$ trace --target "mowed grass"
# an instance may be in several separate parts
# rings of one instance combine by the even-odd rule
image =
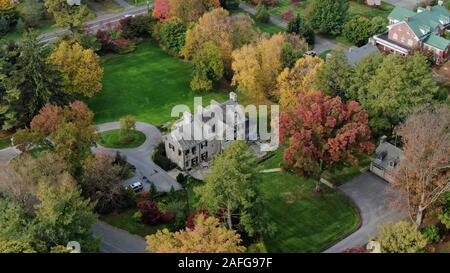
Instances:
[[[145,134],[139,131],[133,131],[130,133],[133,138],[133,140],[129,142],[123,142],[121,136],[121,131],[122,130],[118,129],[117,130],[113,130],[102,132],[99,135],[99,144],[104,147],[111,148],[135,148],[140,146],[145,142],[146,138]]]
[[[10,146],[11,144],[11,136],[8,136],[4,137],[0,137],[0,150],[3,149],[4,149]]]
[[[190,64],[168,55],[153,42],[146,39],[135,52],[124,55],[111,55],[103,58],[104,77],[103,82],[103,90],[93,98],[88,101],[89,106],[95,113],[94,123],[100,123],[119,120],[120,116],[133,115],[140,121],[158,125],[172,120],[171,113],[173,107],[177,105],[186,105],[193,109],[194,97],[201,96],[205,105],[209,105],[211,98],[221,102],[228,99],[228,91],[219,91],[204,93],[192,91],[190,87],[192,68]]]
[[[383,1],[381,7],[371,7],[361,3],[354,1],[350,1],[349,16],[361,15],[370,18],[378,16],[385,18],[387,17],[394,7],[394,6]],[[281,18],[284,13],[290,10],[294,11],[294,13],[299,14],[306,16],[309,12],[310,8],[311,0],[303,0],[298,4],[292,4],[292,0],[278,0],[279,3],[276,7],[270,8],[271,15]]]
[[[269,173],[265,174],[260,174],[262,181],[260,185],[260,189],[266,201],[266,210],[270,218],[276,229],[275,234],[269,237],[264,238],[264,242],[269,252],[320,252],[346,236],[356,229],[359,223],[359,219],[358,212],[346,198],[336,191],[323,186],[323,190],[322,194],[318,195],[314,193],[314,181],[290,174],[282,173]]]
[[[90,4],[96,8],[106,13],[116,13],[120,12],[124,10],[121,5],[120,5],[114,0],[105,0],[103,1],[90,1]]]

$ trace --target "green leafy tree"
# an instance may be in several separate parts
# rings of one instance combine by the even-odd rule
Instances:
[[[340,33],[347,17],[349,6],[348,0],[312,0],[310,6],[309,19],[313,28],[320,33],[329,34],[335,35]]]
[[[172,17],[172,18],[163,22],[159,31],[160,41],[164,47],[171,51],[172,51],[178,55],[178,54],[183,47],[185,43],[186,27],[180,19],[176,17]]]
[[[2,129],[9,129],[26,126],[44,105],[48,103],[61,103],[65,101],[67,97],[62,93],[63,85],[63,78],[61,73],[51,64],[46,60],[50,53],[48,47],[42,47],[36,39],[36,36],[32,34],[26,34],[20,46],[12,45],[0,48],[0,59],[5,58],[3,62],[0,61],[0,92],[2,95],[0,99],[0,119],[2,122]]]
[[[369,124],[376,135],[386,134],[396,125],[400,123],[414,107],[423,104],[432,102],[440,98],[441,90],[433,77],[425,56],[417,53],[407,58],[400,57],[395,55],[388,55],[383,57],[381,62],[379,57],[374,57],[360,62],[356,69],[358,72],[355,77],[355,82],[350,93],[353,99],[359,101],[361,105],[369,114]],[[364,79],[357,79],[362,72]],[[375,66],[379,63],[378,67]]]
[[[21,16],[25,21],[25,25],[28,27],[35,27],[39,26],[40,22],[44,16],[45,10],[44,4],[42,1],[30,0],[25,0],[21,2],[21,3],[18,7],[19,12]]]
[[[315,34],[308,21],[304,20],[300,15],[298,15],[288,23],[287,32],[296,34],[302,38],[304,38],[306,41],[310,46],[314,45],[315,41]]]
[[[134,140],[133,134],[132,134],[136,129],[136,120],[134,116],[128,115],[127,116],[120,118],[120,127],[121,141],[125,143],[128,143]]]
[[[343,27],[343,34],[346,39],[350,42],[354,44],[359,47],[367,43],[368,39],[372,36],[371,27],[371,21],[363,16],[356,16],[345,23]]]
[[[229,229],[232,229],[236,220],[239,220],[237,226],[241,230],[247,232],[250,236],[261,235],[271,231],[271,225],[269,224],[263,209],[263,201],[257,186],[258,180],[257,175],[257,165],[256,160],[248,146],[242,141],[235,141],[221,154],[215,157],[212,166],[210,174],[206,177],[204,186],[198,188],[197,192],[200,197],[200,203],[205,206],[208,210],[216,212],[223,211],[225,221]]]
[[[36,216],[34,219],[33,232],[34,240],[44,241],[48,250],[59,245],[65,245],[71,241],[78,241],[81,245],[83,252],[92,252],[98,249],[98,241],[92,236],[92,225],[96,222],[96,217],[93,211],[94,205],[80,196],[80,191],[74,183],[69,178],[60,185],[50,185],[44,182],[39,185],[37,196],[40,202],[36,207],[37,211]]]
[[[4,197],[0,196],[0,241],[8,241],[13,240],[26,241],[27,238],[29,238],[28,233],[29,220],[27,216],[26,212],[20,205],[9,198]]]
[[[264,4],[259,4],[256,9],[256,13],[255,16],[256,20],[262,23],[268,23],[270,20],[270,14],[267,8]]]
[[[67,0],[44,0],[45,7],[50,14],[52,14],[56,22],[56,25],[60,27],[69,27],[72,31],[76,31],[82,28],[83,21],[89,14],[89,10],[85,4],[81,4],[80,6],[74,5],[70,6]]]
[[[345,100],[348,98],[347,91],[351,84],[351,78],[353,71],[353,69],[349,63],[345,54],[342,50],[334,50],[329,53],[327,60],[324,65],[319,68],[317,72],[314,80],[314,84],[317,90],[320,90],[326,94],[332,96],[339,96]]]
[[[212,43],[208,42],[202,49],[198,54],[196,54],[193,61],[194,65],[193,74],[193,78],[191,82],[191,86],[192,90],[199,91],[208,91],[212,90],[214,83],[223,77],[224,71],[224,66],[222,58],[218,48]]]
[[[378,239],[381,244],[382,250],[383,252],[392,253],[410,253],[423,252],[427,244],[427,240],[425,236],[421,234],[413,223],[406,221],[400,221],[396,223],[383,225],[379,229],[379,234]]]
[[[0,253],[36,253],[36,252],[28,242],[16,240],[0,240]]]

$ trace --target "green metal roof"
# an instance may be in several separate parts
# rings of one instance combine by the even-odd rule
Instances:
[[[409,17],[407,23],[414,33],[420,38],[428,35],[436,29],[440,25],[444,25],[446,26],[450,24],[450,12],[445,8],[438,5],[434,5],[430,11],[426,9],[420,9],[420,12],[415,13],[415,12],[400,7],[396,7],[387,18],[401,21],[405,21],[405,17]]]
[[[431,33],[424,41],[424,43],[439,49],[444,50],[450,45],[450,40],[448,40],[439,36],[432,34]]]

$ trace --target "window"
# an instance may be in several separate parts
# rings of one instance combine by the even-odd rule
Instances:
[[[194,166],[198,165],[198,157],[196,157],[191,160],[192,164],[192,166]]]
[[[212,127],[212,131],[214,134],[216,130],[215,123]]]
[[[398,39],[398,37],[397,33],[394,33],[393,35],[393,39],[396,40]]]
[[[185,163],[185,167],[189,167],[189,161],[186,161]]]
[[[181,156],[181,151],[182,150],[178,149],[178,156]]]
[[[192,154],[195,154],[196,152],[196,147],[193,147],[192,150]]]
[[[206,152],[202,154],[201,157],[202,161],[207,161],[208,159],[208,152]]]
[[[413,43],[412,39],[408,39],[408,43],[407,41],[408,46],[412,47],[413,45]]]
[[[190,154],[189,153],[189,150],[185,150],[184,153],[186,155]]]

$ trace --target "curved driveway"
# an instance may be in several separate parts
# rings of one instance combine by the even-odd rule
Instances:
[[[398,208],[392,208],[389,204],[397,197],[395,192],[390,189],[387,182],[370,172],[366,172],[361,174],[351,181],[339,187],[339,189],[353,201],[360,211],[362,223],[359,229],[353,233],[325,251],[325,253],[337,253],[351,247],[365,245],[370,238],[378,235],[378,226],[383,224],[397,221],[407,217],[407,212]]]
[[[176,190],[181,189],[181,185],[178,183],[171,177],[166,172],[153,162],[151,158],[155,147],[161,142],[162,137],[160,131],[155,126],[141,122],[136,122],[136,130],[143,132],[146,136],[146,141],[140,147],[128,149],[112,149],[99,146],[91,150],[96,153],[106,152],[107,153],[116,153],[117,151],[126,156],[127,161],[136,167],[136,176],[124,182],[126,186],[137,181],[141,181],[142,177],[145,176],[155,185],[158,191],[165,192],[170,191],[172,187]],[[120,122],[112,122],[110,123],[101,124],[97,126],[97,131],[102,132],[116,129],[120,129]],[[144,186],[144,190],[148,191],[151,184],[143,182]]]

